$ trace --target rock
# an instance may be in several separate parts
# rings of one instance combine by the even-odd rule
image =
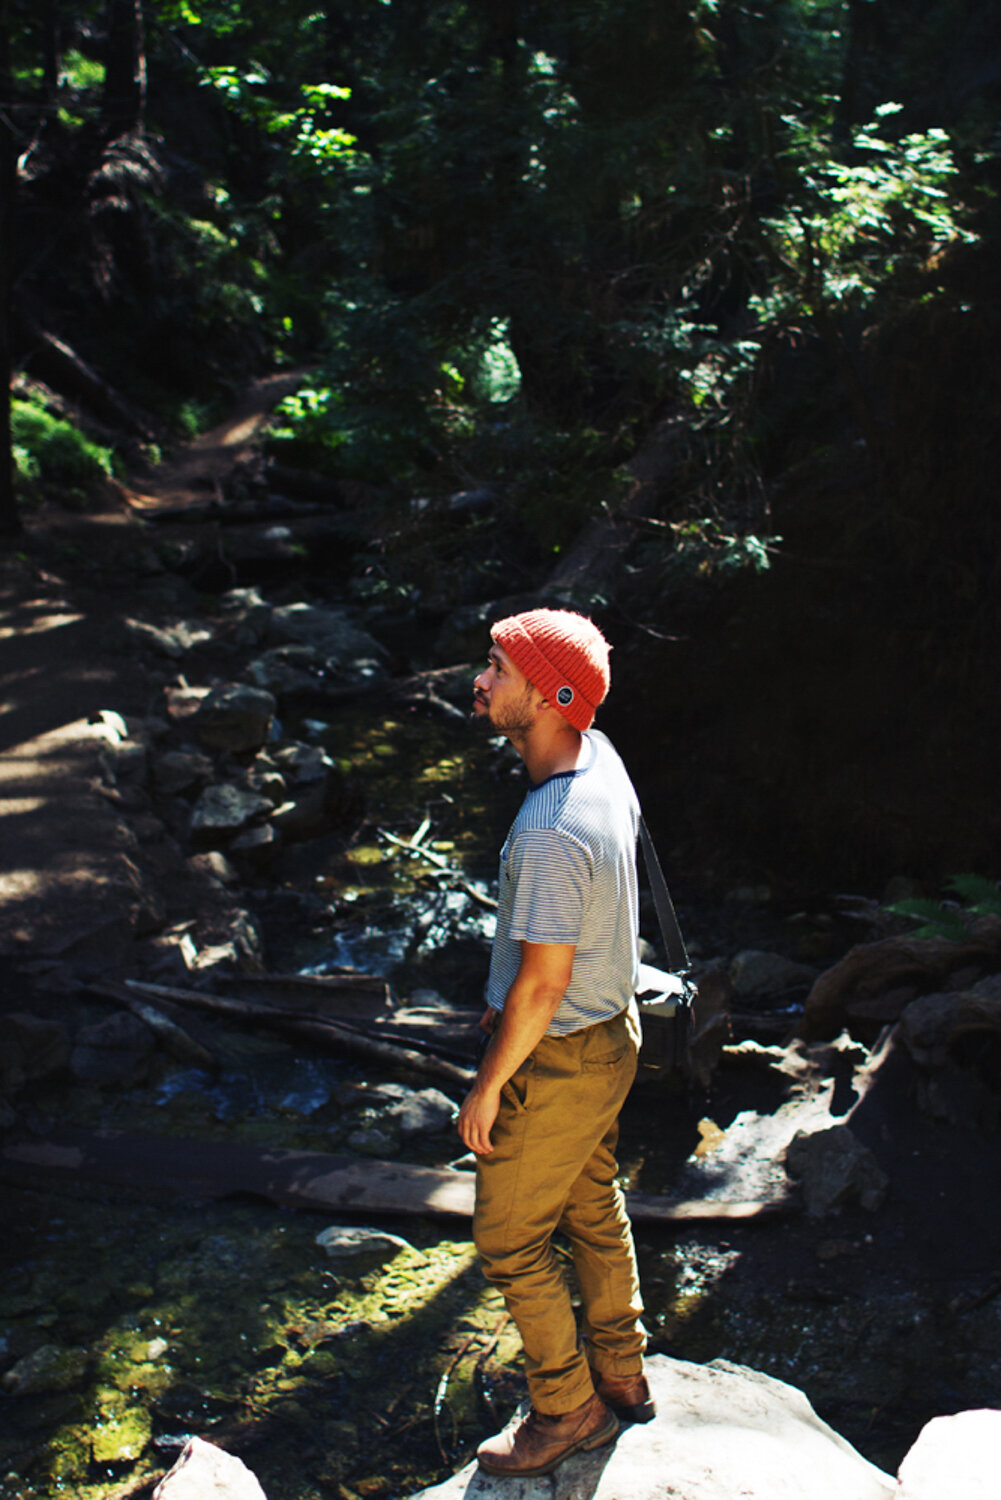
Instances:
[[[156,757],[152,765],[152,781],[157,792],[165,796],[173,796],[187,791],[193,787],[203,785],[210,779],[213,771],[213,763],[210,757],[199,751],[187,750],[170,750]]]
[[[385,1119],[396,1122],[403,1137],[439,1132],[452,1127],[458,1113],[458,1107],[438,1089],[428,1088],[418,1091],[406,1089],[400,1098],[382,1113]]]
[[[325,788],[321,785],[309,789],[293,800],[286,801],[274,810],[271,820],[274,827],[287,842],[294,842],[305,840],[318,835],[324,831],[327,801]]]
[[[966,1410],[954,1415],[935,1418],[926,1424],[898,1470],[899,1487],[896,1500],[987,1500],[996,1500],[1000,1488],[998,1471],[1001,1454],[1001,1410]]]
[[[332,1226],[318,1233],[315,1240],[331,1258],[345,1258],[363,1254],[377,1254],[384,1258],[389,1258],[405,1250],[413,1252],[413,1246],[400,1236],[372,1228],[357,1226]]]
[[[519,1481],[480,1473],[475,1461],[442,1484],[420,1492],[421,1500],[602,1500],[768,1500],[887,1500],[896,1493],[895,1481],[867,1461],[817,1415],[802,1392],[770,1376],[721,1360],[702,1366],[658,1355],[648,1360],[645,1368],[658,1409],[653,1423],[624,1427],[613,1446],[570,1457],[550,1476]]]
[[[328,669],[326,657],[314,647],[304,644],[290,644],[273,648],[249,662],[245,670],[246,676],[256,686],[278,695],[315,690],[321,683]]]
[[[252,646],[260,644],[266,636],[272,608],[254,587],[233,589],[222,595],[218,602],[235,646]]]
[[[800,1179],[808,1215],[818,1218],[836,1212],[847,1203],[858,1202],[864,1209],[875,1210],[883,1201],[888,1183],[874,1156],[854,1135],[848,1125],[836,1124],[830,1127],[800,1132],[791,1140],[786,1153],[786,1166],[791,1176]]]
[[[268,824],[249,829],[242,833],[229,844],[228,851],[231,856],[250,867],[263,867],[273,860],[282,846],[282,841],[276,829]]]
[[[72,1389],[81,1383],[88,1369],[90,1355],[82,1348],[68,1348],[52,1344],[44,1344],[20,1360],[5,1373],[1,1382],[4,1390],[10,1395],[25,1396],[39,1396]]]
[[[184,653],[185,648],[174,630],[162,629],[146,622],[125,618],[122,623],[130,644],[140,649],[150,649],[171,659],[179,659]]]
[[[977,1033],[980,1040],[1001,1039],[1001,998],[993,997],[982,988],[962,993],[942,993],[926,995],[912,1001],[904,1011],[899,1024],[898,1037],[917,1063],[926,1068],[941,1068],[949,1064],[957,1039]]]
[[[296,787],[328,781],[336,769],[333,762],[322,747],[296,743],[278,747],[273,756],[274,762],[288,781]]]
[[[0,1093],[12,1094],[26,1082],[48,1076],[64,1068],[70,1055],[69,1033],[59,1022],[19,1012],[0,1016]]]
[[[190,722],[212,691],[209,687],[194,687],[184,686],[165,689],[165,708],[168,720],[173,725],[183,725]]]
[[[340,779],[335,765],[321,747],[297,744],[276,749],[273,758],[289,789],[289,796],[274,812],[270,821],[288,841],[293,842],[313,837],[323,832],[329,821],[334,792]]]
[[[272,693],[240,683],[228,683],[211,690],[195,710],[189,722],[200,741],[209,748],[239,753],[258,749],[266,743],[277,706]]]
[[[777,995],[787,991],[812,985],[817,976],[816,969],[771,952],[756,950],[743,950],[732,959],[728,967],[728,973],[735,995],[743,997],[759,997]]]
[[[213,847],[218,840],[224,844],[249,827],[264,820],[275,809],[271,800],[256,793],[225,783],[207,787],[200,796],[191,814],[189,832],[192,841],[206,847]]]
[[[247,770],[242,781],[248,789],[268,798],[277,805],[285,800],[287,788],[285,779],[272,756],[267,751],[261,751]]]
[[[879,1014],[869,1017],[879,1027],[897,1018],[916,995],[942,991],[949,976],[972,965],[996,971],[1001,953],[1001,916],[985,916],[972,923],[969,938],[957,943],[944,938],[923,939],[895,937],[853,947],[841,960],[818,977],[806,999],[798,1034],[809,1040],[834,1037],[866,1005],[882,1001],[891,993],[899,998],[894,1006],[881,1005]]]
[[[176,1463],[152,1492],[152,1500],[266,1500],[265,1494],[254,1474],[236,1457],[197,1437],[189,1439]]]
[[[126,737],[118,740],[102,755],[101,759],[109,784],[114,785],[123,781],[139,781],[145,778],[148,761],[148,748],[142,739]]]
[[[988,1061],[996,1055],[1001,1036],[1001,996],[993,996],[989,981],[967,992],[931,994],[915,999],[904,1009],[895,1036],[919,1068],[918,1096],[923,1109],[935,1118],[963,1127],[978,1126],[991,1131],[997,1126],[1001,1104],[998,1097],[1001,1085],[996,1064],[992,1070]]]
[[[136,1015],[123,1011],[111,1015],[96,1025],[80,1028],[70,1058],[70,1069],[79,1082],[96,1085],[125,1085],[139,1082],[145,1076],[149,1058],[157,1044],[152,1031]]]
[[[790,1187],[783,1163],[787,1149],[796,1135],[831,1125],[830,1091],[809,1075],[800,1080],[794,1090],[794,1096],[772,1111],[760,1114],[752,1110],[739,1112],[723,1132],[710,1131],[699,1147],[686,1162],[679,1186],[681,1195],[708,1201],[734,1199],[781,1199]]]
[[[351,1150],[361,1155],[383,1158],[390,1157],[397,1154],[399,1150],[399,1142],[395,1132],[376,1123],[360,1125],[349,1134],[347,1143]]]
[[[273,609],[268,633],[276,644],[295,644],[312,646],[324,659],[326,666],[337,674],[364,677],[379,675],[384,671],[383,662],[384,650],[370,634],[353,624],[345,613],[320,606],[299,602]]]
[[[223,853],[217,850],[211,850],[190,857],[186,862],[187,866],[194,874],[204,877],[225,887],[236,884],[238,879],[237,871]]]

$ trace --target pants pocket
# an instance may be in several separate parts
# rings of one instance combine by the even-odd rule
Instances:
[[[532,1063],[530,1058],[523,1064],[501,1088],[501,1097],[509,1103],[517,1112],[523,1112],[528,1109],[532,1070]]]
[[[581,1068],[583,1073],[594,1073],[611,1072],[621,1067],[627,1055],[628,1049],[628,1044],[621,1044],[612,1049],[606,1049],[592,1057],[587,1057],[582,1061]]]

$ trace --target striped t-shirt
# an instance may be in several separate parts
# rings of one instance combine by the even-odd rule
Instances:
[[[497,924],[486,994],[489,1005],[500,1011],[521,964],[520,941],[577,945],[569,985],[546,1034],[559,1037],[610,1018],[626,1008],[635,991],[638,973],[636,842],[639,810],[636,795],[621,759],[604,735],[584,734],[586,761],[578,770],[558,773],[529,790],[501,851]]]

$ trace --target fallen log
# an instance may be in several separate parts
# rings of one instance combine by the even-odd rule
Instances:
[[[161,1041],[166,1052],[177,1060],[211,1073],[219,1070],[220,1060],[207,1048],[195,1039],[159,1007],[121,987],[110,984],[105,989],[106,998],[117,1000],[147,1025]],[[112,995],[109,991],[119,989],[120,993]]]
[[[335,1022],[309,1013],[300,1013],[238,999],[129,979],[124,982],[128,990],[140,995],[163,998],[245,1022],[292,1034],[326,1049],[371,1060],[389,1068],[421,1074],[467,1089],[475,1076],[474,1070],[433,1054],[379,1039],[342,1021]],[[96,986],[99,992],[103,987],[113,991],[114,986]]]
[[[320,1211],[338,1210],[358,1214],[376,1213],[471,1217],[476,1181],[472,1172],[367,1158],[362,1160],[324,1153],[195,1140],[143,1136],[117,1131],[95,1131],[63,1126],[44,1138],[7,1145],[0,1156],[0,1176],[15,1183],[36,1182],[40,1173],[53,1178],[83,1178],[156,1195],[219,1199],[238,1194],[256,1195],[280,1205]],[[739,1202],[673,1201],[652,1194],[626,1193],[629,1216],[636,1223],[674,1223],[755,1220],[796,1209],[794,1197]]]
[[[350,1022],[393,1015],[389,986],[383,976],[354,973],[311,975],[266,973],[251,975],[236,974],[216,976],[214,981],[242,998],[258,993],[267,995],[271,1003],[284,1007],[290,1000],[294,1009],[300,1010],[306,1005],[324,1017],[335,1016]]]
[[[29,358],[32,369],[36,370],[57,390],[81,399],[99,416],[120,426],[144,440],[151,440],[155,435],[152,419],[140,412],[64,341],[44,329],[22,312],[20,321],[28,338],[35,346]]]

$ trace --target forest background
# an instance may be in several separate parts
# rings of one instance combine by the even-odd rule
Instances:
[[[699,878],[881,883],[901,872],[935,885],[960,870],[998,875],[999,506],[996,453],[1001,287],[997,273],[1001,16],[989,0],[345,0],[339,4],[237,0],[3,0],[0,4],[0,366],[0,531],[14,548],[39,504],[93,505],[107,476],[134,474],[210,423],[255,372],[306,370],[270,435],[270,459],[375,516],[343,569],[355,600],[433,622],[461,604],[539,590],[586,527],[609,517],[628,535],[614,575],[600,569],[575,597],[617,640],[617,689],[610,723],[642,787],[655,788],[670,765],[672,864]],[[630,467],[643,461],[655,480],[631,508]],[[417,499],[440,530],[412,545]],[[487,496],[454,516],[454,494]]]

